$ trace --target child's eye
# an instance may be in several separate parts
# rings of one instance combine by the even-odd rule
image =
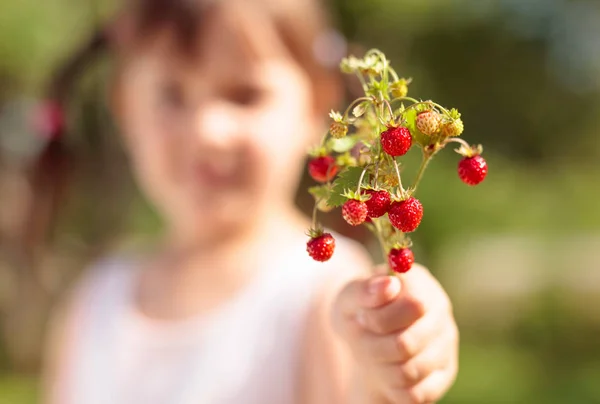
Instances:
[[[258,86],[245,85],[232,88],[225,92],[225,98],[230,101],[241,106],[249,106],[254,105],[260,103],[264,99],[266,95],[266,91]]]

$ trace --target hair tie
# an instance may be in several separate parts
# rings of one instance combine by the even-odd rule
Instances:
[[[61,104],[55,100],[47,100],[42,102],[34,108],[32,115],[32,119],[31,123],[33,128],[37,134],[47,140],[54,140],[60,138],[63,134],[65,127],[65,115]]]

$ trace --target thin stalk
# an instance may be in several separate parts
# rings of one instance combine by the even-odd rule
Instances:
[[[430,161],[432,157],[432,155],[428,154],[424,151],[423,152],[423,157],[415,182],[413,186],[413,193],[416,193],[417,188]]]
[[[393,121],[394,121],[394,115],[393,110],[390,103],[386,100],[384,99],[383,101],[388,110],[388,111],[390,115],[390,120]]]
[[[367,93],[369,88],[363,76],[360,72],[357,71],[356,74],[362,86],[364,92]]]
[[[391,102],[407,100],[408,101],[410,101],[414,103],[419,103],[423,102],[411,97],[406,96],[404,97],[398,97],[391,100]]]
[[[444,107],[439,104],[436,103],[432,101],[429,101],[427,102],[441,109],[444,113],[449,114],[449,111]]]
[[[356,195],[360,195],[361,185],[362,187],[362,182],[367,171],[368,165],[367,164],[363,170],[359,179],[359,180],[356,193],[358,194]]]
[[[461,144],[462,145],[469,149],[472,147],[467,143],[467,142],[462,139],[454,137],[450,138],[447,138],[444,142],[444,144],[447,144],[452,142]]]
[[[321,199],[317,200],[316,200],[313,208],[312,217],[312,229],[315,230],[317,229],[317,217],[318,205],[321,201]]]
[[[390,66],[389,68],[389,72],[391,73],[394,80],[395,81],[399,81],[399,77],[395,70]]]
[[[382,230],[380,224],[380,219],[373,219],[373,222],[375,226],[376,231],[375,233],[381,248],[381,249],[384,261],[385,260],[387,255],[387,249],[386,251],[385,241],[383,237]]]
[[[403,193],[405,191],[403,187],[402,182],[400,171],[396,160],[394,157],[390,156],[390,157],[393,162],[394,166],[398,179],[400,191]]]

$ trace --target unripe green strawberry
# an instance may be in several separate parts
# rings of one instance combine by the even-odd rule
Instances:
[[[322,199],[318,201],[317,205],[317,209],[322,212],[326,213],[330,212],[335,208],[327,204],[327,201],[324,199]]]
[[[460,136],[462,133],[464,129],[464,125],[461,119],[459,118],[447,123],[442,126],[442,135],[445,137],[453,137]]]
[[[439,132],[441,124],[441,119],[438,113],[432,110],[429,110],[418,113],[416,120],[416,125],[419,131],[426,135],[430,136],[434,135]]]
[[[407,96],[408,92],[408,86],[409,82],[406,79],[402,78],[397,81],[391,83],[390,88],[391,93],[394,98],[402,98]]]

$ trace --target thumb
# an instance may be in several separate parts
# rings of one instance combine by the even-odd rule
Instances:
[[[344,287],[338,296],[336,303],[336,312],[345,317],[354,317],[359,310],[366,308],[370,309],[386,305],[395,299],[401,291],[401,284],[400,279],[395,276],[375,276],[370,278],[352,281]]]

